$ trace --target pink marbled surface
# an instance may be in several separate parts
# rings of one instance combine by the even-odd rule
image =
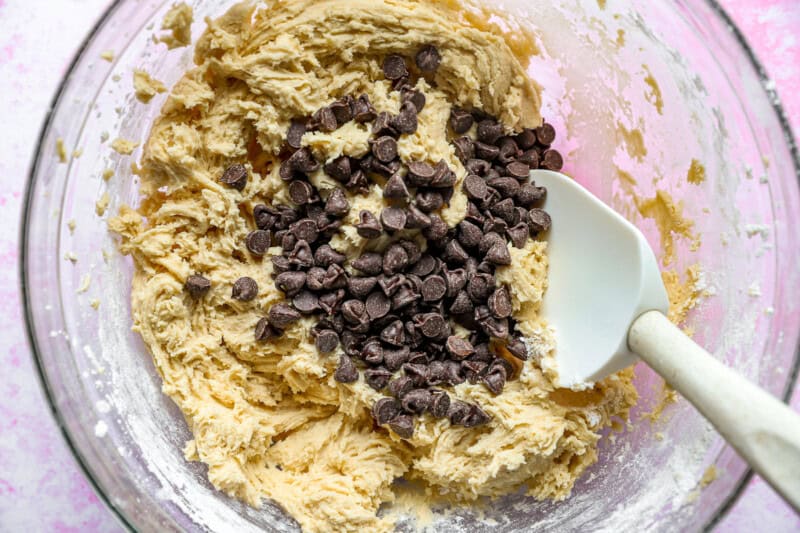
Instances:
[[[24,332],[17,273],[17,238],[24,181],[41,122],[55,90],[77,46],[109,0],[0,0],[0,116],[4,117],[0,139],[0,227],[6,228],[0,235],[0,369],[0,486],[0,531],[104,532],[122,530],[110,512],[104,507],[80,471],[60,435],[43,397]],[[800,76],[800,2],[796,0],[721,0],[723,4],[750,41],[776,85],[796,134],[800,132]],[[757,476],[717,530],[722,531],[800,531],[800,518]],[[800,408],[800,391],[795,391],[792,405]]]

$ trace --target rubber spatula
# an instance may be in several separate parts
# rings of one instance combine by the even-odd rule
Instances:
[[[544,207],[554,220],[548,236],[549,285],[544,297],[542,314],[554,330],[556,338],[555,369],[558,375],[556,386],[577,389],[583,388],[642,359],[698,409],[754,469],[775,488],[794,509],[800,511],[800,416],[778,400],[714,358],[667,319],[668,299],[654,253],[639,230],[569,177],[545,170],[535,170],[530,173],[536,184],[549,189]]]

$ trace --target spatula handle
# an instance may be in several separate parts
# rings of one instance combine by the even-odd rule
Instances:
[[[640,316],[629,329],[628,346],[700,411],[741,455],[796,511],[800,512],[800,415],[772,396],[714,358],[676,327],[659,311],[650,311]]]

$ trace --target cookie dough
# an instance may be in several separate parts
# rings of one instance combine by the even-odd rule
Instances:
[[[400,477],[417,481],[433,496],[460,503],[514,492],[522,485],[535,498],[564,499],[582,472],[596,460],[599,432],[615,417],[626,417],[637,396],[628,370],[582,393],[555,389],[532,357],[498,397],[481,385],[460,384],[451,395],[480,405],[493,419],[483,427],[466,429],[424,415],[408,442],[385,430],[374,431],[369,408],[380,395],[362,381],[343,386],[332,378],[338,355],[320,356],[309,333],[313,319],[303,319],[266,344],[253,342],[254,325],[284,295],[274,287],[270,261],[251,256],[243,244],[254,224],[249,214],[258,203],[289,203],[287,187],[278,175],[278,157],[291,117],[306,116],[344,94],[367,94],[378,111],[398,112],[399,100],[380,74],[382,57],[392,52],[411,57],[423,44],[437,45],[443,61],[433,80],[419,80],[428,98],[416,133],[399,140],[400,156],[434,163],[443,158],[457,174],[456,194],[441,216],[452,226],[464,216],[466,200],[459,184],[466,174],[445,134],[451,105],[484,109],[500,118],[510,131],[541,125],[539,94],[503,37],[465,21],[446,4],[407,0],[297,0],[237,5],[219,19],[211,21],[196,46],[195,65],[174,87],[144,146],[140,175],[143,199],[137,210],[125,208],[109,223],[135,264],[131,301],[134,326],[150,349],[167,393],[182,410],[195,438],[186,445],[186,458],[207,464],[209,480],[218,488],[257,507],[265,497],[277,501],[307,531],[391,531],[390,515],[378,515],[379,506],[393,501],[393,482]],[[498,278],[512,286],[515,316],[535,355],[542,357],[554,348],[539,308],[547,283],[546,242],[530,240],[524,249],[512,249],[513,265],[498,270]],[[321,160],[366,154],[369,130],[350,122],[333,133],[307,133],[302,141]],[[367,196],[350,196],[351,214],[342,233],[330,244],[353,258],[367,245],[352,227],[360,208],[378,212],[385,202],[375,185]],[[227,165],[244,161],[251,174],[242,192],[217,182]],[[258,282],[259,295],[250,303],[231,299],[231,285],[244,275]],[[184,292],[184,280],[198,272],[212,281],[211,290],[196,302]],[[316,187],[329,190],[335,184],[320,171],[311,177]]]

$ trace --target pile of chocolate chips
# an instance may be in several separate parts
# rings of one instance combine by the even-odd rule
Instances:
[[[499,121],[480,111],[453,110],[449,120],[455,151],[469,173],[462,184],[469,201],[466,216],[456,227],[449,227],[436,213],[453,197],[456,175],[445,162],[400,161],[396,139],[417,130],[417,114],[425,107],[425,94],[414,88],[413,78],[435,72],[441,59],[437,48],[428,45],[418,52],[413,73],[400,55],[386,56],[382,69],[403,101],[398,114],[376,113],[367,96],[346,96],[314,113],[312,117],[291,122],[279,175],[287,182],[292,205],[256,205],[253,215],[258,228],[247,236],[246,245],[251,254],[264,255],[271,245],[281,246],[282,254],[271,257],[276,286],[286,295],[287,302],[273,305],[256,326],[256,341],[266,341],[306,315],[319,318],[312,330],[319,353],[331,353],[341,344],[344,348],[333,378],[342,383],[353,383],[363,373],[366,384],[386,394],[371,409],[377,425],[387,425],[404,439],[413,436],[414,417],[426,413],[469,428],[485,424],[491,418],[479,406],[452,399],[444,389],[467,381],[484,385],[494,394],[500,394],[514,372],[513,364],[495,354],[496,346],[520,361],[528,359],[527,347],[515,329],[509,287],[496,284],[495,269],[512,263],[507,243],[520,248],[552,224],[547,213],[536,207],[546,196],[546,190],[529,181],[529,170],[534,168],[561,169],[561,154],[550,148],[556,132],[549,124],[508,137]],[[305,131],[333,131],[351,121],[372,124],[371,153],[359,159],[342,156],[322,166],[324,172],[343,185],[323,198],[307,177],[322,167],[309,149],[300,145]],[[355,194],[367,193],[370,183],[380,184],[388,204],[380,213],[359,212],[358,235],[369,241],[388,234],[391,243],[381,252],[365,252],[349,264],[361,275],[350,275],[344,268],[347,258],[329,245],[350,208],[345,189]],[[232,297],[246,301],[258,295],[256,281],[243,277],[234,284]],[[228,168],[220,181],[241,190],[246,182],[246,168],[237,164]],[[208,289],[207,279],[193,275],[186,283],[192,297],[201,297]],[[459,324],[472,332],[467,340],[453,335],[453,324]],[[464,135],[477,123],[477,140]],[[423,250],[418,244],[420,235],[427,242]]]

